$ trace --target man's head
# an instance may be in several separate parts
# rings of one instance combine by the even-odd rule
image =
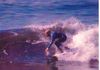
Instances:
[[[51,31],[52,30],[48,29],[46,30],[45,31],[45,35],[48,37],[50,37]]]

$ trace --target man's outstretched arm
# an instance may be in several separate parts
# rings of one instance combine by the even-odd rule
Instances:
[[[45,50],[47,56],[49,53],[49,51],[48,51],[51,46],[52,46],[53,42],[52,40],[49,45]]]

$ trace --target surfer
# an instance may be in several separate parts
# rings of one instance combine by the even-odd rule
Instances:
[[[51,40],[51,41],[47,48],[45,49],[46,55],[48,55],[48,51],[49,49],[52,45],[54,43],[58,49],[59,49],[62,54],[63,52],[63,51],[61,47],[62,43],[66,41],[67,37],[64,32],[60,31],[57,31],[48,29],[48,30],[45,31],[46,36],[50,38]]]

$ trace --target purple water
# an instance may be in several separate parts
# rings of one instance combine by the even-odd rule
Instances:
[[[73,51],[67,51],[64,49],[65,52],[64,55],[63,55],[57,51],[57,53],[55,54],[58,58],[59,59],[56,66],[57,66],[58,70],[98,70],[98,60],[99,62],[98,55],[98,0],[52,0],[48,1],[44,0],[36,0],[38,1],[32,0],[27,0],[29,1],[23,0],[0,0],[0,69],[3,70],[34,70],[32,69],[38,70],[45,69],[43,70],[48,70],[48,65],[46,65],[46,58],[45,53],[44,51],[47,46],[49,42],[49,40],[45,37],[44,32],[46,30],[49,28],[54,29],[62,28],[65,32],[68,37],[68,39],[64,44],[65,48],[67,46],[71,48],[71,49],[75,48],[77,50]],[[34,69],[36,68],[37,66],[37,69]],[[38,69],[39,68],[40,66],[40,69]]]

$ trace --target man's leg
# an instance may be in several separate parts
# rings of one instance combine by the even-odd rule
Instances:
[[[63,52],[63,51],[61,47],[61,43],[58,39],[55,43],[55,44],[60,51],[62,54]]]

